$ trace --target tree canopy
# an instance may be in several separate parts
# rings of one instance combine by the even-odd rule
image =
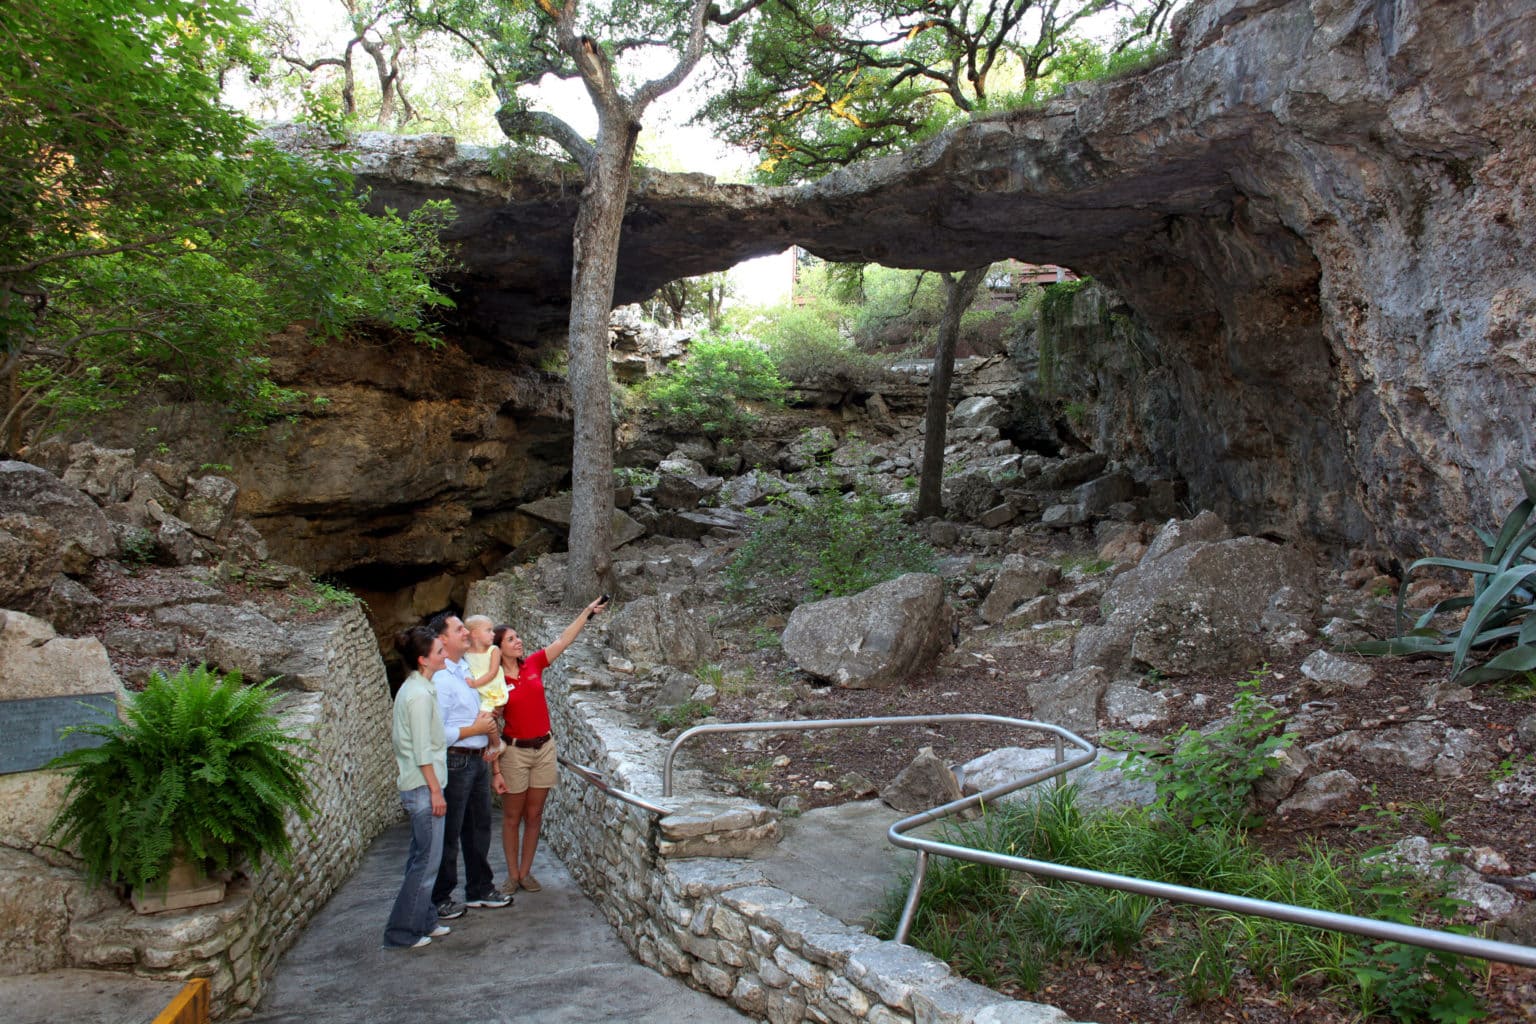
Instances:
[[[776,183],[814,178],[853,161],[908,146],[971,113],[1039,99],[1043,86],[1103,74],[1121,62],[1145,56],[1164,30],[1175,0],[768,0],[742,44],[745,56],[729,85],[711,97],[700,114],[734,143],[761,153],[763,178]],[[1099,15],[1119,18],[1116,39],[1105,47],[1084,36],[1085,23]]]
[[[221,403],[236,426],[259,426],[300,397],[272,383],[264,353],[271,333],[294,321],[311,320],[322,339],[362,320],[409,332],[423,332],[431,309],[449,302],[429,281],[449,261],[437,235],[449,211],[433,205],[408,218],[367,216],[346,167],[339,159],[297,160],[257,136],[255,124],[219,101],[221,76],[261,62],[252,49],[256,29],[230,0],[36,0],[0,9],[0,279],[0,330],[11,397],[6,416],[13,443],[20,418],[35,410],[66,420],[102,411],[151,390]]]

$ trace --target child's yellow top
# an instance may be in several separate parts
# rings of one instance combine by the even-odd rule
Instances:
[[[507,703],[508,693],[503,673],[497,673],[495,677],[478,689],[481,711],[494,711]],[[482,652],[468,651],[465,656],[469,666],[471,680],[477,678],[485,674],[489,668],[490,650]]]

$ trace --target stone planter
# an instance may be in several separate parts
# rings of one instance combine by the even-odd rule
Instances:
[[[139,914],[150,914],[184,909],[218,903],[224,899],[226,884],[223,880],[209,878],[200,867],[178,854],[173,861],[172,867],[162,883],[133,893],[131,902],[134,908]]]

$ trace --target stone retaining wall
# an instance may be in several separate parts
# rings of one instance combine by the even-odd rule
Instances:
[[[140,916],[104,886],[87,886],[70,856],[39,841],[62,791],[62,776],[38,771],[0,777],[7,794],[29,793],[40,801],[32,821],[0,820],[0,973],[17,974],[71,967],[117,970],[155,979],[210,978],[215,1019],[244,1016],[255,1006],[279,955],[293,943],[311,916],[352,873],[372,839],[400,816],[389,740],[391,700],[378,646],[360,610],[352,607],[333,620],[295,630],[295,640],[313,654],[279,704],[287,725],[312,743],[308,777],[316,812],[308,824],[290,821],[295,850],[290,870],[267,864],[253,878],[236,879],[222,904],[186,911]]]
[[[1012,1000],[954,975],[944,963],[916,949],[877,938],[841,922],[769,882],[751,860],[730,859],[758,842],[777,839],[776,815],[748,801],[699,796],[685,775],[673,801],[661,801],[661,768],[667,744],[653,733],[632,726],[617,694],[605,691],[602,669],[586,670],[563,662],[545,674],[561,755],[599,771],[616,787],[679,810],[664,820],[603,794],[565,771],[549,802],[543,835],[636,956],[645,964],[726,1000],[747,1014],[778,1024],[794,1022],[981,1022],[985,1024],[1066,1024],[1068,1018],[1054,1007]]]

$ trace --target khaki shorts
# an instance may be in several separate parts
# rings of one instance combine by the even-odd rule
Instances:
[[[537,749],[515,746],[508,743],[497,760],[509,793],[515,794],[524,792],[530,788],[553,789],[556,783],[557,775],[556,743],[552,738]]]

